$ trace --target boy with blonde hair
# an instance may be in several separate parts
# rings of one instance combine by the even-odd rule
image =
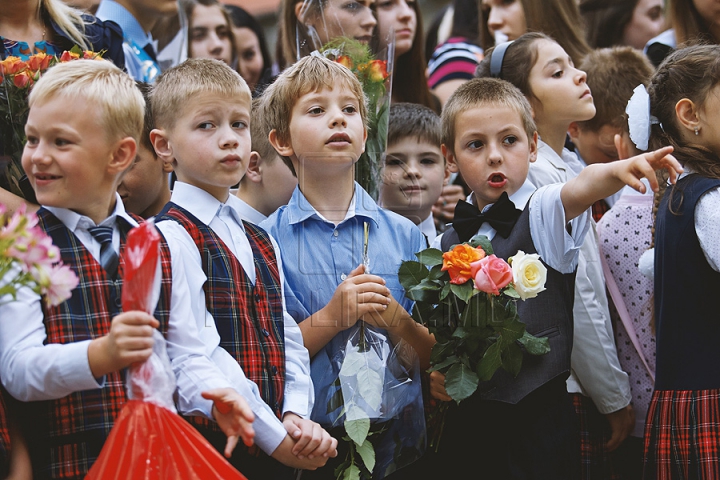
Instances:
[[[477,234],[487,235],[492,244],[496,256],[506,259],[521,250],[527,253],[538,253],[548,269],[545,291],[537,297],[517,304],[518,314],[531,334],[549,337],[550,353],[526,360],[517,378],[499,370],[489,382],[482,383],[475,394],[448,412],[439,453],[433,459],[445,475],[460,475],[469,468],[482,465],[488,478],[548,478],[574,480],[579,478],[579,436],[565,382],[569,372],[573,335],[573,290],[579,249],[589,228],[589,208],[594,201],[618,190],[625,184],[644,190],[640,178],[647,177],[653,189],[658,187],[653,168],[668,168],[673,181],[682,170],[667,148],[622,161],[590,166],[565,184],[548,185],[538,189],[527,179],[530,163],[536,160],[538,138],[529,103],[519,90],[504,80],[485,78],[470,80],[453,94],[443,110],[443,150],[451,170],[460,172],[473,191],[470,204],[460,202],[451,228],[438,237],[434,245],[445,251]],[[444,375],[434,371],[431,375],[431,394],[440,400],[451,401],[444,388]],[[479,435],[477,442],[464,442],[462,431],[492,431],[494,435]]]
[[[298,176],[299,184],[287,206],[283,206],[262,224],[278,241],[283,255],[289,285],[298,301],[296,317],[312,359],[312,373],[316,397],[312,418],[323,425],[336,427],[330,432],[344,437],[342,407],[327,411],[340,387],[334,384],[339,368],[334,359],[344,348],[359,318],[377,326],[383,349],[390,349],[402,338],[419,353],[421,368],[427,368],[432,337],[410,317],[411,301],[406,298],[396,275],[401,261],[414,258],[414,253],[425,248],[425,239],[412,222],[379,206],[354,180],[355,163],[365,148],[367,111],[362,86],[352,72],[340,64],[318,56],[307,56],[288,68],[263,94],[264,118],[271,143],[280,155],[290,158]],[[415,380],[396,389],[397,398],[405,399],[401,409],[405,414],[388,420],[382,433],[371,436],[377,458],[372,478],[379,478],[417,459],[424,447],[424,420],[418,373]],[[332,470],[346,458],[341,454],[335,463],[310,474],[308,478],[335,478]],[[403,461],[394,459],[395,447],[404,448],[408,455]],[[395,445],[395,434],[401,439],[401,444]],[[386,379],[393,373],[384,372]]]
[[[170,202],[156,218],[158,227],[168,239],[173,261],[183,263],[186,270],[194,315],[199,320],[200,337],[208,353],[248,401],[255,416],[256,442],[264,454],[237,448],[231,460],[248,478],[292,478],[292,468],[313,469],[323,465],[335,452],[336,441],[315,423],[306,419],[313,402],[308,355],[296,322],[285,312],[282,264],[273,240],[264,230],[241,219],[237,212],[238,199],[230,194],[230,188],[240,181],[246,170],[250,154],[251,95],[246,83],[236,72],[221,62],[207,59],[191,59],[162,73],[153,90],[152,105],[156,126],[151,136],[157,154],[172,165],[177,177]],[[195,421],[196,427],[219,449],[223,438],[211,425]]]
[[[0,376],[7,391],[25,404],[24,425],[36,478],[83,478],[96,459],[126,399],[125,368],[150,356],[153,344],[152,331],[158,327],[164,335],[178,386],[178,409],[185,414],[215,418],[226,433],[252,441],[252,415],[243,399],[205,354],[194,323],[187,314],[189,307],[183,269],[171,268],[166,244],[161,243],[161,275],[159,300],[153,316],[139,311],[122,312],[121,301],[125,243],[128,231],[138,222],[125,211],[116,191],[120,179],[135,157],[137,140],[141,130],[144,102],[131,77],[107,61],[81,60],[53,67],[37,82],[29,98],[30,110],[26,126],[27,142],[21,161],[42,207],[38,213],[39,223],[60,249],[62,261],[76,272],[80,282],[68,300],[53,308],[27,287],[20,290],[16,299],[0,299]],[[236,438],[230,437],[225,451],[229,455]]]
[[[253,100],[253,116],[256,120],[250,124],[251,138],[251,153],[247,171],[240,182],[236,195],[242,202],[242,208],[239,212],[242,219],[258,225],[281,206],[286,204],[297,184],[297,178],[289,159],[279,156],[270,143],[262,121],[263,112],[261,98]]]

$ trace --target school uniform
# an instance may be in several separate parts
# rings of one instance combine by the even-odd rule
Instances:
[[[100,378],[93,377],[88,361],[88,347],[91,341],[108,333],[112,318],[122,312],[121,297],[125,242],[128,231],[138,223],[125,212],[121,199],[117,194],[115,211],[99,225],[112,227],[112,246],[120,255],[116,276],[110,275],[100,264],[101,243],[88,230],[96,226],[91,219],[64,208],[42,207],[38,213],[39,223],[60,250],[62,261],[78,275],[79,283],[68,300],[55,307],[47,307],[36,294],[26,287],[19,290],[17,300],[0,305],[0,376],[9,394],[24,402],[20,419],[30,452],[35,478],[83,478],[98,456],[118,414],[126,402],[125,370],[112,372]],[[230,387],[229,383],[204,354],[202,345],[196,340],[195,323],[187,320],[187,291],[182,288],[183,271],[171,269],[167,246],[161,243],[161,266],[160,295],[154,314],[166,339],[168,352],[178,386],[177,408],[185,414],[211,416],[212,402],[201,398],[201,392],[213,388]]]
[[[255,442],[265,454],[259,454],[239,445],[231,460],[249,479],[260,478],[275,470],[275,478],[290,477],[292,470],[269,458],[288,433],[280,420],[286,412],[292,412],[306,419],[313,404],[312,385],[309,373],[309,357],[298,326],[285,309],[284,296],[287,292],[284,286],[284,275],[276,244],[265,231],[241,219],[236,208],[240,200],[231,195],[223,204],[204,190],[182,182],[176,182],[171,199],[156,219],[158,227],[167,238],[173,260],[185,264],[194,316],[201,321],[200,334],[207,352],[248,402],[255,416]],[[195,423],[196,427],[220,450],[225,442],[212,425]]]
[[[517,302],[518,314],[531,334],[549,337],[551,351],[544,356],[524,356],[522,369],[516,379],[499,370],[490,381],[481,383],[477,392],[456,407],[452,403],[448,411],[438,453],[429,457],[428,462],[439,473],[459,475],[471,469],[488,478],[519,479],[560,479],[577,480],[579,473],[578,433],[565,383],[569,373],[573,333],[572,311],[575,270],[577,266],[579,251],[589,227],[589,215],[585,213],[566,224],[560,194],[562,185],[548,185],[537,190],[528,179],[509,199],[521,213],[505,239],[488,223],[483,223],[476,233],[488,236],[497,256],[506,259],[521,250],[527,253],[537,253],[548,268],[546,290],[533,299]],[[462,240],[452,226],[432,244],[446,251]]]

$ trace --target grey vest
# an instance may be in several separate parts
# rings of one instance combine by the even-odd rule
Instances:
[[[549,340],[551,351],[542,356],[524,355],[521,371],[515,378],[500,368],[489,382],[481,382],[476,393],[467,402],[474,398],[485,400],[494,400],[515,404],[532,392],[554,378],[569,374],[573,334],[573,313],[575,273],[563,274],[546,265],[548,270],[545,290],[536,297],[525,301],[517,300],[518,313],[528,332],[539,337],[546,336]],[[491,242],[495,255],[506,260],[521,250],[529,254],[537,252],[531,237],[529,219],[529,202],[506,240],[497,234]],[[450,228],[441,237],[441,249],[446,252],[454,245],[460,243],[458,236],[454,229]]]

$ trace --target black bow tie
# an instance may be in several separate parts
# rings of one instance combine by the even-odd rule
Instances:
[[[499,200],[490,207],[485,213],[481,213],[475,206],[461,200],[456,205],[452,226],[457,233],[461,242],[466,242],[472,238],[478,231],[483,223],[487,222],[504,238],[508,237],[521,213],[521,210],[516,209],[513,203],[508,197],[507,193],[503,192]]]

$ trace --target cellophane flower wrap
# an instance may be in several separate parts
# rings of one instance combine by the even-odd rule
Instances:
[[[39,227],[37,216],[33,213],[27,213],[24,205],[11,215],[7,211],[5,206],[0,203],[0,304],[17,298],[18,289],[27,287],[43,297],[47,306],[55,306],[70,298],[72,290],[78,285],[78,278],[71,268],[62,264],[59,248],[52,244],[51,238]]]
[[[394,57],[394,32],[390,40],[383,43],[374,53],[368,45],[347,37],[338,37],[325,44],[320,50],[321,54],[344,65],[352,71],[361,83],[367,102],[368,117],[367,122],[368,134],[364,150],[355,166],[355,179],[370,195],[373,199],[378,200],[380,182],[380,174],[383,164],[383,157],[387,148],[387,138]]]
[[[521,251],[506,261],[495,256],[490,241],[484,235],[477,235],[468,242],[456,245],[447,253],[431,247],[416,254],[418,261],[404,261],[399,270],[399,279],[408,297],[416,302],[412,314],[415,320],[428,328],[437,341],[432,350],[430,371],[444,372],[446,392],[457,404],[474,394],[482,382],[491,380],[497,370],[501,368],[515,377],[521,371],[524,355],[543,355],[550,351],[548,339],[535,337],[527,331],[517,312],[516,301],[532,298],[543,292],[547,270],[536,254],[527,254]],[[438,448],[448,402],[439,402],[429,417],[430,447]]]
[[[51,55],[41,52],[35,54],[24,60],[14,56],[9,56],[0,62],[0,187],[36,204],[34,192],[28,181],[20,162],[25,141],[24,127],[29,113],[28,102],[28,95],[33,86],[46,70],[56,64],[81,59],[102,59],[103,52],[83,51],[76,45],[72,50],[63,52],[60,56]]]
[[[153,353],[145,362],[129,367],[126,378],[128,401],[121,411],[98,458],[86,476],[86,480],[132,480],[136,479],[155,480],[165,479],[198,480],[210,478],[246,479],[233,467],[187,422],[176,413],[173,398],[176,387],[175,378],[162,334],[155,329]],[[122,300],[123,311],[137,310],[152,314],[159,299],[161,274],[160,251],[160,235],[152,221],[146,221],[129,232],[125,249]]]

